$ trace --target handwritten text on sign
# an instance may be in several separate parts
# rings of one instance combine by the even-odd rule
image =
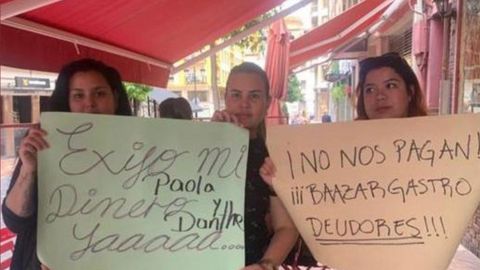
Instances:
[[[472,214],[480,201],[480,115],[475,115],[444,117],[427,117],[332,124],[313,125],[301,127],[274,127],[269,130],[268,144],[271,156],[279,171],[274,186],[318,260],[341,270],[360,269],[446,269]]]
[[[244,182],[248,149],[248,135],[245,131],[227,124],[210,123],[206,124],[182,121],[61,113],[42,114],[42,128],[46,130],[51,147],[41,153],[39,176],[39,226],[38,247],[40,260],[53,269],[191,269],[199,267],[207,269],[239,269],[244,263],[243,211],[244,199]],[[217,260],[220,255],[226,260]]]

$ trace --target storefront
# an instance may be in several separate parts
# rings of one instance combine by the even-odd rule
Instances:
[[[476,0],[465,0],[461,6],[462,10],[463,20],[461,24],[461,43],[459,66],[459,98],[458,105],[460,113],[472,112],[475,113],[480,113],[480,1]],[[463,245],[478,256],[480,256],[480,207],[478,207],[476,212],[462,242]]]
[[[44,74],[36,74],[32,72],[2,67],[1,92],[0,100],[1,104],[1,123],[2,128],[1,141],[1,157],[14,157],[16,148],[18,147],[21,137],[23,137],[24,131],[30,125],[39,121],[40,114],[46,107],[49,98],[52,92],[54,83],[53,79],[54,75]]]
[[[461,82],[460,87],[464,90],[460,93],[463,94],[463,99],[459,99],[459,104],[460,112],[480,112],[480,2],[477,0],[466,0],[463,6],[463,19],[461,35],[461,44],[462,42],[461,55],[463,56],[460,60],[460,74]]]

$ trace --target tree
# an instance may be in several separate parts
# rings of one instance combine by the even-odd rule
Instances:
[[[140,102],[146,101],[147,98],[150,91],[151,93],[152,89],[150,86],[149,86],[133,83],[125,82],[123,83],[126,89],[129,98],[133,100],[136,100]]]
[[[257,31],[237,42],[235,45],[239,47],[243,50],[254,54],[258,53],[262,53],[266,50],[265,42],[267,38],[267,34],[265,30],[261,29],[262,30]],[[268,12],[248,22],[240,28],[231,32],[225,39],[229,39],[246,30],[273,16],[277,12],[276,10]]]
[[[288,102],[292,102],[303,101],[304,97],[302,91],[301,93],[300,83],[296,75],[294,74],[293,74],[289,76],[288,81],[287,97],[286,101]]]
[[[332,99],[334,100],[335,112],[336,110],[335,114],[338,118],[340,115],[340,107],[341,103],[345,98],[345,86],[343,83],[339,82],[338,81],[332,89],[331,92]]]
[[[342,83],[336,83],[336,85],[332,88],[331,93],[331,95],[333,99],[337,104],[341,102],[345,97],[345,85]]]
[[[133,83],[125,82],[122,84],[124,84],[127,94],[133,105],[134,114],[136,115],[137,114],[140,103],[146,101],[149,94],[153,89],[149,86]]]

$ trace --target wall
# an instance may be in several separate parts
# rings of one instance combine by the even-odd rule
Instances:
[[[480,206],[479,206],[476,211],[475,215],[474,215],[461,243],[468,249],[478,257],[480,257]]]
[[[462,75],[463,82],[461,84],[464,88],[459,92],[465,94],[458,98],[461,100],[466,100],[466,102],[461,102],[460,105],[459,111],[464,112],[468,112],[473,109],[467,105],[470,103],[470,96],[474,83],[480,83],[480,52],[479,48],[480,42],[480,5],[478,0],[463,0],[463,18],[461,30],[461,39],[462,45],[460,55],[463,55],[464,59],[461,63],[460,72]],[[466,232],[462,241],[462,244],[478,257],[480,257],[480,205],[479,205]]]

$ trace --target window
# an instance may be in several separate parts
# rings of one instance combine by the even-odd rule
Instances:
[[[198,102],[208,102],[208,91],[202,90],[199,90],[195,91],[189,91],[188,94],[188,100],[193,103],[196,97]]]
[[[13,104],[14,122],[17,123],[30,123],[32,120],[32,111],[31,96],[13,96]]]

